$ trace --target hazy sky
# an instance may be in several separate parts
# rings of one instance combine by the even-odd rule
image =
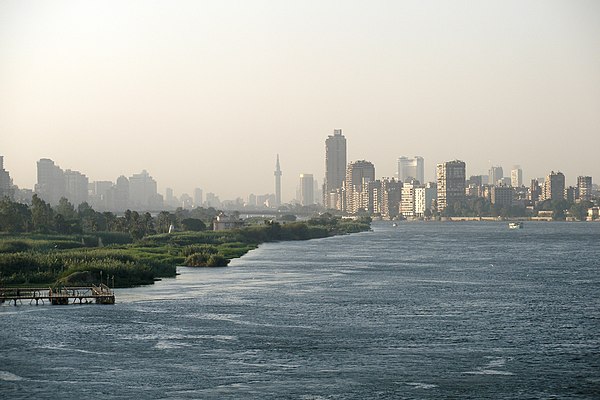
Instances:
[[[179,194],[197,187],[220,194],[222,199],[274,192],[273,173],[277,152],[282,160],[284,201],[293,198],[300,173],[313,173],[321,184],[324,173],[324,140],[338,127],[348,139],[348,160],[365,159],[374,162],[377,176],[394,176],[399,155],[421,155],[425,158],[426,178],[433,179],[435,163],[458,158],[467,162],[467,174],[486,174],[491,163],[502,165],[507,172],[513,164],[521,164],[526,179],[561,169],[571,185],[579,174],[592,175],[600,183],[600,2],[595,0],[489,1],[284,1],[280,0],[198,1],[0,1],[0,153],[17,186],[32,188],[36,180],[36,160],[50,157],[64,169],[80,170],[92,180],[111,180],[147,169],[159,184],[159,192],[170,186]]]

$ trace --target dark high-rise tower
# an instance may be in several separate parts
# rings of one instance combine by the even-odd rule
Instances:
[[[457,160],[437,164],[437,195],[438,211],[442,212],[448,208],[452,208],[453,204],[462,200],[465,196],[465,188],[466,164],[462,161]]]
[[[335,193],[342,188],[343,183],[345,179],[347,162],[346,147],[346,139],[342,133],[342,129],[335,129],[333,135],[329,135],[326,141],[326,172],[323,195],[324,197],[324,205],[329,208],[335,208],[335,203],[332,204],[330,193]]]
[[[276,202],[276,206],[282,205],[281,204],[281,178],[282,172],[280,166],[279,155],[277,154],[276,168],[274,172],[275,178],[275,188]]]

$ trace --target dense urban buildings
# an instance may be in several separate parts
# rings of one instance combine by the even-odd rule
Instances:
[[[403,182],[407,182],[414,179],[420,182],[424,182],[424,161],[423,157],[417,156],[410,158],[402,156],[398,160],[398,180]]]
[[[371,162],[363,160],[348,163],[345,182],[345,193],[346,201],[344,210],[350,214],[355,214],[359,212],[359,210],[368,210],[368,193],[366,189],[368,188],[368,183],[375,180],[375,170],[374,166]]]
[[[598,207],[599,192],[598,185],[593,185],[591,176],[577,176],[576,186],[567,186],[563,173],[553,171],[544,178],[532,179],[529,186],[523,186],[523,172],[520,166],[513,166],[508,177],[504,177],[502,166],[492,166],[486,175],[473,175],[466,180],[466,163],[457,160],[441,163],[436,166],[436,182],[424,182],[414,178],[423,176],[423,157],[417,156],[410,158],[402,156],[398,160],[398,175],[405,179],[376,178],[374,164],[364,159],[346,164],[340,179],[340,170],[346,159],[347,142],[341,130],[337,129],[325,141],[326,174],[322,188],[323,192],[312,174],[300,174],[295,199],[286,204],[281,204],[281,170],[279,154],[276,159],[275,174],[275,194],[249,195],[246,202],[239,198],[221,201],[217,195],[209,192],[205,197],[202,189],[194,188],[192,197],[186,193],[175,195],[172,188],[165,188],[165,198],[157,193],[157,183],[146,170],[128,177],[121,176],[115,181],[90,181],[86,175],[78,171],[68,169],[64,171],[50,159],[44,158],[37,161],[37,180],[34,193],[53,207],[64,197],[76,207],[86,202],[97,211],[123,212],[127,210],[148,211],[187,209],[198,207],[211,207],[223,210],[248,210],[275,209],[279,212],[318,212],[328,208],[331,212],[353,216],[365,213],[387,219],[404,218],[408,219],[449,217],[476,218],[483,216],[502,217],[513,216],[546,219],[557,217],[581,220],[591,208]],[[31,203],[34,192],[29,189],[20,189],[12,183],[11,177],[4,167],[4,158],[0,155],[0,197],[6,196],[18,202]],[[592,210],[590,218],[595,219],[596,211]],[[319,210],[321,197],[325,202]]]
[[[454,203],[459,202],[465,198],[465,173],[466,167],[465,162],[457,160],[453,161],[445,162],[437,165],[437,203],[438,211],[442,212],[452,207]]]
[[[338,208],[342,195],[341,190],[346,177],[347,157],[347,152],[346,139],[341,129],[335,129],[333,135],[329,135],[325,143],[325,164],[326,169],[325,174],[325,180],[323,186],[323,203],[325,207],[334,209]]]

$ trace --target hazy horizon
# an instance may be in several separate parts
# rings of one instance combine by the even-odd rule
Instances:
[[[280,154],[284,202],[294,197],[300,173],[312,173],[321,185],[324,174],[325,139],[336,129],[342,129],[348,144],[348,161],[364,159],[374,162],[377,177],[395,176],[398,157],[419,155],[425,158],[425,178],[433,181],[436,163],[459,158],[467,163],[467,175],[486,174],[491,165],[502,165],[506,176],[514,164],[522,166],[525,180],[561,170],[571,186],[580,174],[600,178],[600,2],[594,1],[345,1],[172,1],[87,2],[61,1],[0,2],[0,154],[16,185],[32,189],[36,181],[36,160],[50,158],[63,169],[79,170],[93,180],[111,180],[146,170],[157,180],[160,194],[169,186],[179,195],[199,187],[224,199],[274,192],[275,158]]]

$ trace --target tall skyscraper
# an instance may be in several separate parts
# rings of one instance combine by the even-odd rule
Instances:
[[[511,171],[511,186],[514,187],[521,187],[523,184],[523,177],[522,170],[519,166],[515,166]]]
[[[65,189],[65,197],[76,207],[82,203],[88,201],[88,185],[89,181],[86,175],[83,174],[78,171],[73,171],[68,169],[64,171]]]
[[[565,199],[565,175],[561,172],[556,172],[552,171],[546,178],[544,182],[543,187],[541,199],[542,201],[549,200],[561,200]]]
[[[578,176],[577,181],[577,201],[591,201],[592,197],[592,176]]]
[[[346,176],[347,154],[346,138],[344,136],[341,129],[335,129],[333,135],[329,135],[325,142],[326,152],[325,156],[326,160],[326,173],[323,194],[323,204],[328,208],[336,208],[336,198],[330,194],[338,193],[342,187]]]
[[[3,160],[3,156],[0,156],[0,200],[4,197],[8,197],[12,199],[13,198],[12,183],[9,172],[4,169]]]
[[[129,207],[130,190],[129,181],[125,176],[120,176],[116,182],[115,188],[114,203],[115,211],[126,211]]]
[[[274,172],[275,180],[275,194],[276,200],[275,200],[277,208],[281,203],[281,178],[282,172],[280,166],[279,156],[277,153],[276,168]]]
[[[37,163],[37,183],[35,186],[35,191],[41,199],[52,205],[58,205],[60,198],[65,196],[65,178],[63,170],[56,165],[54,163],[51,159],[40,159]]]
[[[502,179],[504,177],[503,172],[503,168],[500,166],[492,166],[489,170],[489,178],[488,183],[493,186],[498,185],[498,181]]]
[[[398,179],[403,182],[407,182],[414,179],[419,181],[420,183],[424,182],[424,161],[423,157],[417,156],[410,158],[403,156],[398,159]]]
[[[302,206],[306,206],[311,205],[315,203],[314,198],[314,179],[312,174],[300,174],[300,202]]]
[[[158,198],[157,187],[157,183],[149,174],[145,169],[141,173],[135,174],[129,178],[129,198],[132,207],[137,210],[149,210],[158,206],[157,196]]]
[[[368,209],[368,194],[367,196],[368,183],[375,180],[375,170],[374,166],[370,161],[360,160],[359,161],[351,162],[347,168],[345,184],[346,204],[346,212],[350,214],[355,214],[362,209]]]
[[[442,212],[448,208],[452,207],[454,203],[462,200],[465,196],[465,179],[466,165],[463,161],[455,160],[436,165],[437,167],[437,193],[438,211]]]

